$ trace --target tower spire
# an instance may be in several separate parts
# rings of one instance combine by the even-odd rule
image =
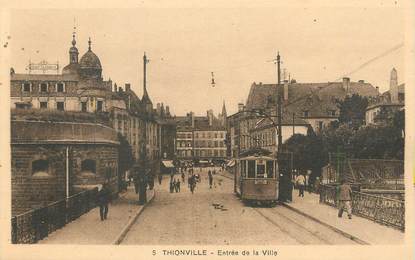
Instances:
[[[88,45],[89,45],[88,50],[91,51],[91,39],[89,36]]]

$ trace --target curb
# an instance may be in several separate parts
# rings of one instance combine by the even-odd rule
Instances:
[[[153,189],[154,192],[152,197],[148,200],[148,202],[138,209],[133,218],[131,218],[127,224],[122,230],[115,240],[111,243],[114,245],[119,245],[123,240],[128,232],[132,226],[136,221],[148,204],[150,204],[154,198],[156,194],[155,195],[155,190]]]
[[[358,238],[355,236],[345,232],[341,230],[318,219],[310,215],[287,204],[283,202],[283,203],[280,204],[287,208],[294,211],[299,214],[308,218],[331,229],[337,233],[338,233],[343,236],[346,237],[355,242],[362,245],[369,245],[371,244],[367,242]]]

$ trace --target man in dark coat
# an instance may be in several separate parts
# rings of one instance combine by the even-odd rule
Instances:
[[[213,180],[213,176],[211,171],[209,169],[208,173],[209,185],[210,190],[212,188]]]
[[[102,189],[99,191],[98,196],[98,204],[100,208],[100,215],[101,221],[107,219],[108,211],[108,206],[110,199],[111,194],[107,183],[104,183]]]

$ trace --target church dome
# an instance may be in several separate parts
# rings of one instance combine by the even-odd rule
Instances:
[[[90,38],[88,42],[89,46],[88,51],[82,56],[79,63],[80,71],[81,76],[88,78],[101,78],[102,68],[101,63],[98,57],[91,49],[91,41]]]
[[[89,49],[81,58],[79,63],[82,70],[84,68],[91,69],[97,69],[102,70],[101,63],[99,59],[95,53],[94,53]]]

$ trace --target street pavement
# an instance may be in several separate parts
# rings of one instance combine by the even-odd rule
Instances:
[[[120,197],[109,204],[109,213],[107,219],[103,221],[100,220],[99,213],[99,207],[94,208],[87,213],[58,230],[57,230],[44,239],[38,242],[40,244],[102,244],[111,245],[120,235],[120,234],[132,218],[134,218],[139,211],[143,210],[143,206],[137,204],[138,196],[135,192],[132,184],[126,192],[120,193]],[[154,191],[147,190],[147,199],[150,200],[154,195]]]
[[[286,204],[289,206],[323,222],[333,227],[343,231],[368,243],[377,245],[384,244],[400,244],[404,243],[405,237],[405,233],[393,228],[385,226],[370,220],[357,216],[353,216],[352,219],[348,219],[346,213],[343,214],[343,218],[337,218],[338,209],[324,204],[319,203],[319,195],[317,194],[305,192],[305,197],[298,197],[298,190],[293,191],[293,202]]]
[[[201,173],[197,167],[194,173],[200,173],[203,181],[199,182],[193,195],[187,186],[187,174],[185,179],[186,183],[181,183],[181,193],[169,193],[169,176],[165,176],[161,185],[156,185],[157,195],[140,216],[125,237],[121,244],[149,245],[147,244],[163,245],[279,245],[312,244],[354,244],[355,242],[312,220],[282,206],[278,206],[274,208],[252,207],[244,205],[233,193],[233,180],[222,173],[214,175],[214,187],[209,190],[206,168]],[[177,174],[174,178],[178,179],[181,175]]]

